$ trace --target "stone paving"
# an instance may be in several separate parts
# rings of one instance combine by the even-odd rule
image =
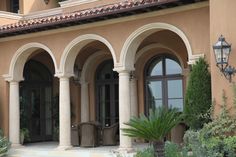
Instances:
[[[92,148],[72,147],[71,149],[67,150],[61,150],[57,149],[58,143],[54,142],[44,142],[40,143],[29,144],[16,148],[11,148],[9,152],[8,157],[119,157],[133,157],[134,155],[134,151],[132,152],[120,152],[118,156],[117,154],[118,146],[101,146]],[[134,144],[134,150],[142,149],[148,147],[148,144]]]

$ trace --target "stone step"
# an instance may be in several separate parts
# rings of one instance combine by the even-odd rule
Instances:
[[[23,150],[15,149],[11,149],[8,154],[8,157],[115,157],[115,155],[113,153],[109,152],[99,152],[81,151],[67,150],[67,151],[49,150],[51,151],[43,150],[31,150],[27,149]]]

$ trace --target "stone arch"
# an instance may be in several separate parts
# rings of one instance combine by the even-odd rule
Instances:
[[[88,71],[89,71],[91,63],[93,63],[95,59],[96,60],[98,58],[103,56],[107,54],[104,53],[104,51],[98,51],[96,52],[89,57],[85,63],[82,69],[80,81],[82,82],[86,82],[86,76]]]
[[[192,63],[192,60],[202,55],[198,55],[196,56],[192,54],[192,49],[189,41],[187,37],[182,30],[181,30],[175,26],[165,23],[150,23],[139,28],[130,35],[125,42],[123,47],[121,53],[119,61],[115,68],[117,70],[127,69],[125,70],[134,70],[134,64],[136,52],[138,48],[138,47],[144,39],[153,33],[162,30],[168,30],[173,32],[177,34],[183,41],[186,47],[188,55],[189,61],[187,62]]]
[[[51,50],[46,45],[39,43],[35,42],[33,43],[29,43],[22,46],[17,50],[12,59],[10,63],[9,73],[5,75],[4,76],[7,81],[12,81],[12,80],[16,81],[20,81],[24,79],[23,76],[23,74],[24,66],[28,58],[34,51],[38,49],[42,49],[44,50],[50,55],[54,65],[55,71],[56,74],[57,72],[57,65],[56,60]]]
[[[110,51],[115,65],[117,62],[115,52],[112,46],[106,39],[101,36],[94,34],[86,34],[78,37],[71,41],[66,47],[63,53],[61,58],[60,65],[59,75],[64,76],[73,76],[74,74],[74,73],[73,69],[76,57],[81,49],[89,43],[93,41],[99,41],[106,45]]]

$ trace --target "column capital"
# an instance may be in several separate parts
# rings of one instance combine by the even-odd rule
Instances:
[[[58,79],[65,78],[69,78],[75,75],[71,73],[66,73],[58,72],[53,76],[60,78]]]
[[[5,80],[10,83],[13,82],[19,82],[24,80],[24,78],[17,78],[17,79],[12,76],[8,74],[3,74],[5,75],[2,75]]]
[[[89,83],[85,80],[81,80],[79,81],[80,85],[87,85]]]
[[[195,64],[196,61],[200,58],[205,56],[203,52],[202,54],[196,54],[189,56],[188,64],[190,65]]]
[[[116,72],[120,73],[118,74],[126,73],[130,74],[131,71],[129,70],[120,70]]]
[[[123,66],[117,65],[116,64],[113,70],[113,71],[117,71],[119,73],[127,73],[128,71],[128,73],[132,71],[136,71],[135,70],[134,68],[128,68]]]

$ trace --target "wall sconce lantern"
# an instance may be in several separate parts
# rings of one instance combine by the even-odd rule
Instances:
[[[82,69],[79,65],[75,64],[74,67],[74,74],[73,81],[75,84],[79,84],[80,83],[80,79],[82,71]]]
[[[228,78],[229,82],[231,82],[231,78],[236,72],[235,68],[229,65],[228,64],[229,57],[231,50],[231,44],[228,44],[225,40],[225,38],[221,35],[218,40],[213,46],[213,48],[215,56],[216,61],[216,65],[224,75],[227,80]]]
[[[44,0],[45,4],[48,4],[49,2],[49,0]]]

